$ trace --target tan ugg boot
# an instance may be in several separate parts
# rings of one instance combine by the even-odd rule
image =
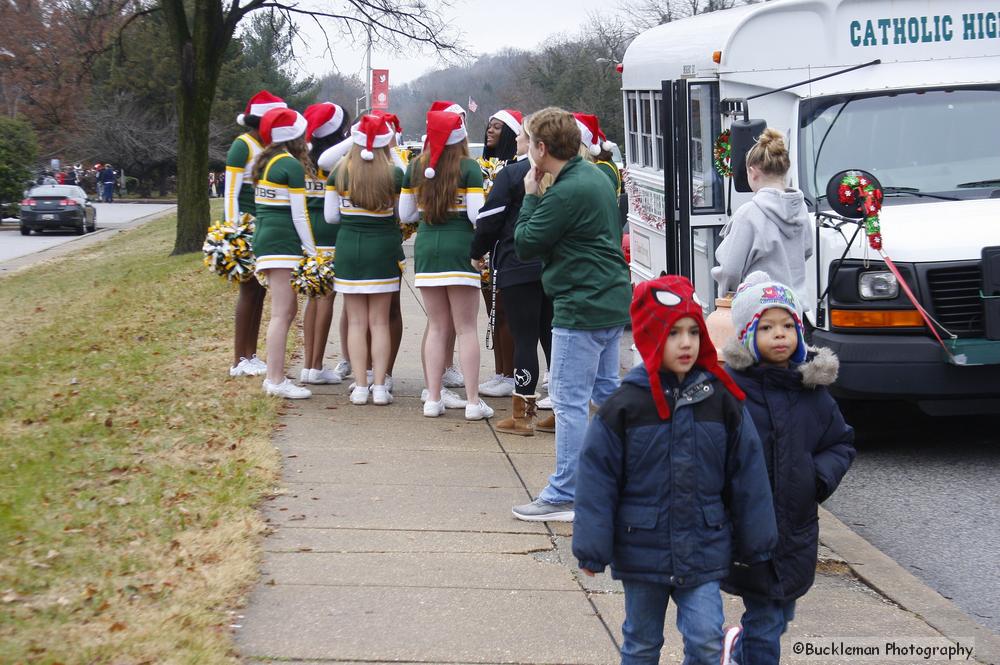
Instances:
[[[556,421],[554,412],[549,412],[551,414],[535,423],[535,430],[542,432],[555,433]]]
[[[522,395],[514,393],[512,397],[512,416],[498,422],[495,426],[496,431],[504,433],[525,436],[534,436],[534,421],[536,413],[536,401],[539,395]]]

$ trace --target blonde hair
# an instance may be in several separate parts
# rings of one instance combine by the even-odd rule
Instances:
[[[413,171],[413,187],[417,189],[417,201],[424,214],[423,221],[434,224],[446,221],[461,179],[461,160],[469,156],[467,140],[445,146],[435,168],[436,174],[434,178],[428,180],[424,175],[424,171],[429,166],[430,150],[425,150],[418,157],[416,167]]]
[[[286,151],[301,163],[307,179],[316,176],[315,168],[308,154],[308,148],[303,136],[290,141],[284,142],[274,142],[268,145],[258,154],[252,170],[252,179],[255,184],[263,178],[265,169],[272,158],[282,152]]]
[[[746,158],[746,167],[757,167],[765,175],[782,177],[786,175],[790,168],[790,162],[788,150],[783,135],[778,130],[771,128],[766,128],[748,152]]]
[[[588,146],[581,143],[579,148],[578,155],[585,160],[592,163],[596,163],[597,157],[593,155]]]
[[[361,159],[362,146],[354,144],[347,155],[337,165],[336,187],[340,193],[348,192],[353,206],[371,211],[381,211],[393,207],[395,200],[395,181],[392,162],[389,153],[389,148],[377,148],[373,149],[374,157],[371,161]]]
[[[528,134],[530,141],[534,143],[544,143],[548,153],[558,160],[568,160],[577,155],[581,147],[581,135],[574,116],[570,113],[558,107],[547,107],[533,114],[525,120],[524,127]]]

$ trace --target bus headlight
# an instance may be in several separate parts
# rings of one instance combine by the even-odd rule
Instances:
[[[858,293],[863,300],[884,300],[897,298],[899,291],[899,286],[897,278],[892,272],[886,271],[862,272],[858,278]]]

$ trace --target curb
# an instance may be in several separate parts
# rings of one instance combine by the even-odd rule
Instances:
[[[93,232],[73,237],[64,243],[22,256],[16,257],[0,263],[0,279],[66,254],[81,246],[93,245],[108,239],[118,234],[167,215],[175,213],[177,209],[173,209],[150,213],[113,227],[100,227]]]
[[[864,583],[880,594],[918,617],[951,641],[974,639],[974,657],[976,662],[992,665],[1000,664],[1000,637],[973,620],[953,603],[929,587],[895,561],[853,531],[830,512],[819,507],[820,541],[844,560],[854,574]]]

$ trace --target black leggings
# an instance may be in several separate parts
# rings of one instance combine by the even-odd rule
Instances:
[[[507,318],[508,327],[513,338],[515,390],[520,395],[534,395],[539,381],[539,370],[537,352],[537,347],[540,341],[547,365],[550,361],[553,308],[551,302],[545,295],[540,280],[502,288]]]

